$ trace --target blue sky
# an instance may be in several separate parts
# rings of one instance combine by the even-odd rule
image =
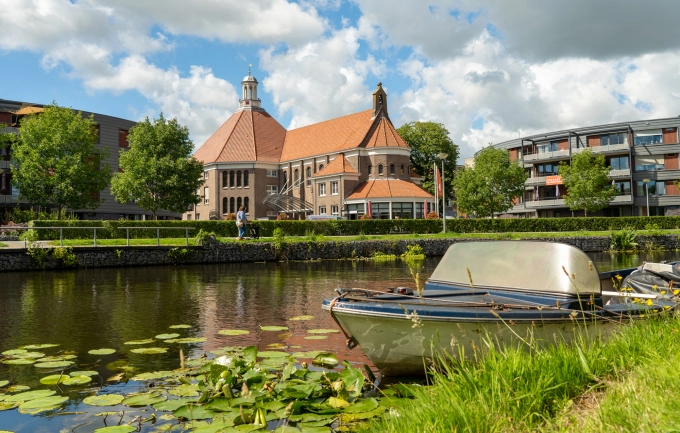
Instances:
[[[181,2],[168,0],[22,0],[0,13],[0,78],[3,82],[0,98],[41,103],[56,101],[61,105],[136,120],[162,112],[188,126],[197,147],[237,109],[241,81],[250,63],[259,82],[261,103],[285,128],[294,128],[369,108],[376,83],[381,80],[388,93],[390,117],[397,127],[406,122],[429,120],[443,123],[461,150],[461,158],[468,157],[481,147],[523,135],[573,127],[646,118],[668,117],[680,115],[680,31],[673,21],[680,12],[680,1],[658,0],[649,5],[633,0],[570,1],[436,0],[425,2],[413,0],[298,0],[234,0]]]

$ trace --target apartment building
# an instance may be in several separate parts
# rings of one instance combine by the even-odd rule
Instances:
[[[97,127],[99,140],[96,147],[106,151],[109,155],[101,161],[109,165],[112,171],[119,171],[118,161],[120,150],[128,147],[127,135],[130,128],[134,126],[137,122],[96,113],[82,112],[83,117],[93,114]],[[116,201],[109,188],[100,192],[101,205],[96,209],[68,209],[82,219],[134,219],[139,220],[150,219],[151,213],[143,210],[133,203],[121,204]],[[11,148],[0,149],[0,213],[17,206],[27,208],[33,205],[20,198],[20,192],[11,185],[12,174],[11,159]],[[44,111],[43,105],[24,102],[0,99],[0,126],[5,132],[20,133],[20,122],[23,117],[32,114],[39,114]],[[158,219],[179,219],[182,214],[166,211],[158,211]]]
[[[610,178],[618,193],[608,207],[593,216],[640,216],[651,215],[680,215],[680,191],[674,182],[680,180],[680,170],[678,165],[680,116],[671,118],[634,121],[549,132],[499,143],[495,147],[507,149],[511,159],[520,161],[528,175],[523,196],[517,198],[514,207],[508,212],[508,216],[523,217],[562,217],[583,215],[582,211],[573,213],[565,204],[564,197],[566,190],[558,173],[558,167],[561,162],[569,163],[574,155],[587,149],[605,156],[607,164],[610,168]]]
[[[409,147],[399,135],[388,116],[387,95],[380,83],[373,94],[373,107],[367,110],[288,131],[263,108],[257,94],[258,80],[249,73],[242,81],[242,97],[239,101],[239,108],[193,155],[204,164],[204,184],[199,191],[203,201],[183,215],[183,219],[194,220],[223,219],[244,206],[249,219],[275,219],[281,212],[297,220],[312,215],[334,215],[355,220],[365,214],[381,219],[402,218],[424,218],[428,210],[434,209],[434,197],[419,186],[422,179],[411,171]]]

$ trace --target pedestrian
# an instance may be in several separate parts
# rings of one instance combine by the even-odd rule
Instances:
[[[246,232],[246,228],[247,220],[245,212],[245,207],[242,205],[236,215],[236,224],[238,228],[239,235],[238,236],[238,240],[243,240]]]

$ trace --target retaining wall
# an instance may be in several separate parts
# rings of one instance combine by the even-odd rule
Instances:
[[[347,242],[335,241],[284,243],[279,248],[273,243],[230,242],[226,243],[210,242],[206,246],[181,248],[165,247],[76,247],[72,249],[77,261],[77,267],[116,267],[185,264],[244,262],[253,262],[290,260],[346,259],[350,258],[371,257],[376,250],[388,254],[401,254],[406,251],[408,245],[420,245],[427,256],[442,256],[449,246],[458,242],[482,242],[494,239],[410,239],[405,240],[364,240]],[[42,263],[36,263],[27,253],[27,249],[0,249],[0,272],[67,268],[62,261],[53,259],[50,253]],[[609,250],[610,238],[602,235],[601,237],[557,237],[533,239],[538,242],[558,242],[572,245],[586,252],[596,252]],[[636,239],[641,248],[651,242],[659,248],[669,250],[680,249],[680,240],[675,235],[646,236],[640,235]]]

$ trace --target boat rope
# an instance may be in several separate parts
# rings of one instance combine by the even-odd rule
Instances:
[[[348,333],[340,323],[333,312],[333,308],[338,300],[344,297],[344,295],[339,295],[330,302],[329,307],[329,312],[331,316],[342,332],[346,338],[346,347],[351,350],[355,348],[358,344],[355,338],[348,334]]]

